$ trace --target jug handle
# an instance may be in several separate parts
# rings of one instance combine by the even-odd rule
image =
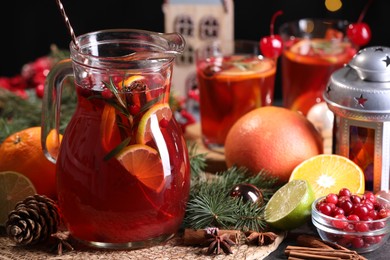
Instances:
[[[41,134],[41,143],[43,151],[47,159],[52,162],[56,164],[56,155],[50,153],[46,142],[50,133],[53,143],[54,147],[58,148],[60,145],[59,126],[60,124],[60,114],[61,98],[63,82],[66,77],[73,75],[73,71],[71,59],[66,59],[59,62],[52,68],[47,76],[45,83],[44,95],[42,102]]]

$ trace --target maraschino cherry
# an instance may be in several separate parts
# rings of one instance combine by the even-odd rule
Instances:
[[[263,55],[269,58],[278,58],[282,52],[283,42],[282,44],[282,39],[280,35],[275,35],[274,32],[274,27],[275,21],[277,17],[283,14],[282,10],[278,10],[272,17],[270,27],[270,36],[263,37],[260,41],[260,49]]]
[[[359,17],[357,22],[349,25],[346,32],[347,36],[351,41],[353,43],[359,46],[363,46],[367,44],[371,39],[371,30],[368,24],[363,22],[362,21],[367,11],[373,0],[370,0],[366,5],[362,11]]]

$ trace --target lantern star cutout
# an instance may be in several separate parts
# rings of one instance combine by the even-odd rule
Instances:
[[[361,106],[363,109],[366,102],[368,99],[363,97],[363,94],[361,94],[360,97],[354,97],[354,98],[357,102],[357,104]]]
[[[332,89],[331,88],[329,84],[326,89],[326,93],[329,94]]]
[[[387,68],[390,64],[390,57],[386,55],[386,59],[382,60],[382,61],[386,63],[386,66]]]
[[[377,47],[377,49],[376,47],[374,51],[377,52],[378,51],[383,52],[384,51],[382,47]]]

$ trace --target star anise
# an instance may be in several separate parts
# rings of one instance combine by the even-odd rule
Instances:
[[[204,231],[206,231],[205,238],[207,239],[205,243],[208,247],[207,254],[209,255],[215,252],[216,254],[220,254],[222,251],[226,254],[231,254],[233,253],[231,247],[232,246],[236,243],[229,238],[229,234],[225,233],[221,235],[219,233],[219,229],[217,228],[208,228]]]
[[[246,240],[248,244],[254,244],[258,246],[268,245],[273,243],[277,237],[277,236],[275,233],[271,232],[262,232],[250,231],[246,233]]]

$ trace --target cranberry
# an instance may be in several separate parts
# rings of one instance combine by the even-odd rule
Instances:
[[[352,210],[353,206],[353,203],[351,201],[347,200],[342,200],[344,201],[340,201],[339,206],[340,208],[344,210],[345,214],[349,214]]]
[[[358,195],[351,195],[350,200],[351,198],[352,203],[355,204],[361,203],[361,199],[362,200],[360,196]]]
[[[278,11],[272,16],[270,26],[270,36],[264,37],[260,40],[260,48],[263,55],[270,58],[278,58],[282,52],[283,44],[283,43],[282,39],[280,35],[275,35],[274,32],[274,27],[275,21],[277,17],[283,14],[283,12],[282,11]]]
[[[360,248],[364,247],[365,244],[363,238],[359,237],[356,237],[352,239],[351,243],[354,248]]]
[[[390,217],[390,209],[387,209],[383,208],[379,210],[378,214],[378,218],[381,219],[385,218]]]
[[[35,89],[36,96],[39,98],[43,98],[44,94],[44,84],[38,84]]]
[[[348,223],[347,221],[346,223],[347,218],[344,215],[340,214],[341,215],[336,215],[333,217],[336,219],[332,221],[332,225],[336,228],[339,229],[343,229],[347,227]]]
[[[359,222],[355,224],[355,230],[359,232],[365,232],[369,231],[369,227],[367,223],[361,222]]]
[[[322,203],[318,206],[318,210],[323,214],[328,215],[326,216],[331,216],[332,214],[332,207],[328,204],[330,203],[324,203],[326,202]]]
[[[326,198],[326,202],[334,204],[337,204],[338,200],[338,196],[336,194],[332,193],[331,193],[327,195]]]
[[[340,207],[336,207],[332,210],[334,211],[332,212],[334,216],[339,215],[345,215],[345,211],[341,208]]]
[[[134,104],[130,105],[129,110],[129,111],[131,115],[137,115],[140,111],[141,110],[140,106]]]
[[[376,199],[375,195],[371,192],[367,192],[367,193],[363,195],[363,200],[372,202],[373,204],[376,200]]]
[[[350,221],[358,221],[361,219],[356,215],[352,214],[350,215],[346,218]]]
[[[162,118],[159,122],[159,126],[162,128],[166,128],[168,126],[169,122],[166,118]]]
[[[360,203],[361,204],[355,204],[353,208],[352,212],[358,216],[359,216],[360,219],[362,219],[366,217],[368,213],[368,209],[364,204]]]
[[[349,197],[351,196],[351,192],[350,190],[346,188],[342,188],[339,192],[339,197],[345,196]]]
[[[105,88],[102,92],[102,94],[101,92],[102,96],[106,99],[109,99],[113,97],[114,96],[113,94],[109,89]]]
[[[368,212],[368,216],[372,219],[374,220],[378,219],[378,212],[375,210],[371,210]]]

